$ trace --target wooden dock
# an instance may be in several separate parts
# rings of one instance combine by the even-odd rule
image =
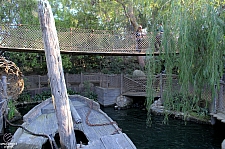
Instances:
[[[83,132],[89,142],[86,144],[82,144],[79,142],[77,142],[77,145],[85,149],[119,149],[117,148],[126,149],[136,149],[135,145],[132,142],[126,134],[121,131],[117,124],[100,109],[100,105],[96,102],[85,97],[78,95],[69,96],[70,102],[75,108],[81,119],[81,123],[75,124],[75,120],[73,117],[74,126],[74,130],[78,130]],[[29,130],[36,133],[41,134],[51,135],[55,136],[58,130],[57,120],[54,108],[52,102],[51,97],[40,104],[36,106],[23,117],[24,122],[22,125]],[[25,149],[32,148],[41,149],[43,144],[47,143],[47,138],[39,136],[35,136],[30,134],[21,128],[19,128],[15,133],[11,142],[12,143],[17,144],[12,148],[17,149],[21,148]]]
[[[220,112],[218,113],[210,113],[211,117],[212,116],[218,120],[219,120],[223,123],[225,123],[225,114]]]

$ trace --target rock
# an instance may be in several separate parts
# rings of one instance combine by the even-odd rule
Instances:
[[[131,98],[124,96],[120,95],[122,96],[118,96],[116,100],[116,104],[118,107],[119,108],[126,108],[132,105],[133,101]]]
[[[140,77],[146,77],[145,73],[143,71],[139,70],[135,70],[133,73],[133,76],[134,78],[137,77],[135,78]]]

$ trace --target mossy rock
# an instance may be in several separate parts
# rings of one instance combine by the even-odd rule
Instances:
[[[135,78],[146,77],[145,73],[143,71],[139,70],[135,70],[133,73],[133,78]]]

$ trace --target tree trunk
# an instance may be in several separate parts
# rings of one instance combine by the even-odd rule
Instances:
[[[145,56],[139,56],[137,57],[138,61],[138,62],[142,69],[144,69],[145,65]]]
[[[127,10],[128,8],[127,15],[127,16],[130,20],[135,30],[136,31],[139,25],[134,15],[133,9],[133,5],[131,4],[126,7],[128,7]],[[145,60],[144,62],[145,56],[139,56],[137,57],[138,61],[138,62],[142,69],[143,68],[145,67]]]
[[[73,124],[71,113],[67,91],[64,76],[62,64],[58,39],[55,24],[54,18],[51,10],[51,6],[49,4],[47,0],[40,0],[38,4],[39,16],[39,18],[43,35],[44,45],[47,64],[48,72],[48,77],[50,81],[50,83],[52,95],[53,104],[55,104],[55,108],[58,124],[58,128],[60,139],[61,148],[64,149],[75,149],[76,147],[76,141]]]
[[[127,5],[125,4],[126,2],[120,0],[116,0],[116,2],[121,4],[124,10],[126,17],[129,19],[135,30],[134,32],[136,32],[137,29],[139,25],[136,18],[134,14],[133,7],[133,6],[132,2],[128,2],[129,4]],[[145,67],[145,60],[144,62],[145,56],[137,56],[137,58],[138,62],[142,69],[143,68]]]

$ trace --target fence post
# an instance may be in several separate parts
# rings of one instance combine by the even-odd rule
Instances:
[[[214,86],[216,92],[214,97],[213,108],[213,113],[217,113],[217,98],[218,94],[217,89],[217,85]]]
[[[80,79],[81,83],[79,84],[83,84],[83,73],[81,71],[81,81]]]
[[[160,83],[159,81],[160,87],[160,96],[162,102],[163,96],[163,80],[162,73],[160,73]]]
[[[219,108],[223,110],[224,110],[224,106],[223,101],[224,103],[223,99],[224,99],[223,95],[223,91],[224,85],[222,80],[220,80],[220,87],[219,96],[218,101],[219,99],[218,104],[219,102]]]
[[[101,73],[97,73],[100,74],[96,76],[98,76],[99,87],[101,87],[101,77],[102,79]]]
[[[109,87],[109,82],[108,84],[109,80],[109,75],[107,73],[107,80],[106,84],[107,86],[107,90]]]
[[[38,84],[39,90],[41,87],[41,83],[40,80],[41,82],[40,77],[42,76],[38,75],[38,82],[39,80]]]
[[[70,28],[70,49],[72,50],[73,45],[72,42],[73,44],[72,33],[72,28]]]
[[[121,94],[120,92],[121,96],[123,92],[123,75],[122,72],[120,77],[121,79],[120,86],[121,90],[120,88],[121,92],[120,90]]]
[[[65,78],[67,88],[69,86],[68,83],[68,73],[66,73]]]
[[[2,99],[0,101],[0,133],[4,133],[5,130],[3,129],[7,127],[6,126],[4,119],[4,111],[6,115],[7,113],[8,115],[8,110],[7,105],[8,107],[8,100],[7,102],[8,97],[7,92],[7,83],[8,85],[7,81],[7,77],[6,76],[2,76],[1,82],[2,84],[2,97],[1,97]]]

